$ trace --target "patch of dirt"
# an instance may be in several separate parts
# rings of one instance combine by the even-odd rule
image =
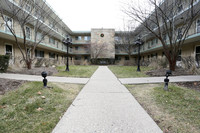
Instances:
[[[6,79],[1,79],[0,77],[0,95],[6,94],[4,93],[10,90],[13,90],[18,88],[27,81],[16,80]]]
[[[146,74],[153,77],[156,76],[165,76],[166,72],[166,70],[169,70],[167,69],[155,69],[157,70],[153,70],[146,72]],[[176,70],[172,72],[172,75],[170,76],[174,76],[189,75],[193,75],[193,74],[189,72],[184,69],[180,68],[176,68]]]
[[[13,73],[20,74],[35,75],[41,75],[42,72],[45,71],[47,72],[48,76],[54,75],[54,74],[58,73],[58,72],[55,67],[36,67],[38,68],[33,68],[29,70],[26,68],[9,68],[7,71],[7,73]]]
[[[179,86],[186,87],[186,88],[193,89],[199,91],[200,91],[200,81],[196,82],[183,82],[175,83]]]

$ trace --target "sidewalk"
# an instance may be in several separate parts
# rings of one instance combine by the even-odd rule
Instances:
[[[43,81],[43,77],[42,76],[32,75],[16,74],[10,74],[4,73],[0,73],[0,78],[9,79],[21,80],[30,81],[41,81],[41,82]],[[48,82],[58,82],[79,84],[86,84],[88,82],[89,78],[80,78],[64,77],[48,76],[47,77]]]
[[[167,77],[147,77],[145,78],[120,78],[119,81],[123,84],[141,84],[156,83],[164,83],[164,79]],[[200,76],[194,75],[196,76],[170,76],[169,78],[170,82],[187,82],[200,81]]]
[[[52,132],[55,133],[163,133],[160,129],[152,119],[129,92],[118,80],[110,70],[106,67],[103,66],[98,68],[89,81],[84,87],[62,118]]]

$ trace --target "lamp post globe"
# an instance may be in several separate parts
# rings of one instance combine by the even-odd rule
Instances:
[[[144,42],[143,43],[142,39],[138,38],[135,43],[138,47],[138,61],[137,66],[138,64],[137,69],[137,71],[141,72],[139,71],[141,71],[140,68],[140,48],[142,44],[143,46]]]

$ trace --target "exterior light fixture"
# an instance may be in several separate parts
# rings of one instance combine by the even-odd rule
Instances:
[[[47,72],[45,71],[44,70],[41,74],[44,79],[43,80],[43,84],[44,88],[47,88],[47,82],[48,82],[46,78],[47,76]]]
[[[62,42],[65,46],[66,44],[67,50],[67,57],[66,70],[64,71],[69,71],[69,58],[68,60],[69,54],[69,45],[73,44],[72,43],[72,39],[68,37],[64,39],[63,40]]]
[[[138,64],[137,71],[141,71],[140,68],[140,48],[142,44],[143,46],[144,42],[141,40],[143,39],[138,38],[135,43],[136,46],[137,44],[138,48],[138,62],[137,66]]]

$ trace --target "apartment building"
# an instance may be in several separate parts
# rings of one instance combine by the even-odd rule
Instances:
[[[11,56],[10,65],[14,65],[20,67],[25,67],[20,49],[17,46],[15,39],[16,39],[10,31],[8,26],[12,27],[15,31],[17,36],[16,36],[20,44],[23,44],[23,33],[20,29],[20,26],[16,17],[12,15],[12,13],[7,4],[14,6],[17,10],[19,8],[25,12],[30,13],[31,11],[31,19],[39,19],[39,21],[28,21],[25,25],[25,33],[27,41],[27,45],[32,44],[39,38],[40,41],[34,51],[34,57],[33,66],[48,65],[56,64],[61,65],[65,64],[66,58],[66,52],[67,48],[62,42],[64,38],[68,37],[72,38],[72,45],[69,46],[69,56],[71,64],[81,65],[85,65],[90,64],[90,59],[93,58],[111,59],[115,59],[115,64],[127,65],[131,62],[134,63],[137,59],[137,47],[133,48],[131,54],[127,53],[123,48],[117,45],[117,41],[121,40],[119,32],[114,29],[91,29],[91,31],[71,31],[70,29],[54,11],[44,0],[34,0],[20,6],[20,2],[23,0],[1,0],[1,3],[4,8],[4,19],[0,18],[0,54],[3,55],[7,54]],[[179,57],[192,56],[193,58],[200,57],[200,45],[199,41],[200,31],[200,18],[196,18],[196,21],[192,25],[189,31],[188,36],[180,52]],[[161,58],[164,56],[161,42],[153,36],[148,34],[142,37],[145,42],[141,49],[141,56],[142,62],[149,61],[153,58]],[[182,1],[179,6],[179,12],[181,13],[187,10],[187,2]],[[136,40],[138,36],[142,34],[140,25],[134,33],[133,40]],[[36,28],[36,22],[43,24]],[[199,0],[196,0],[196,5],[200,5]],[[7,26],[5,23],[5,17],[7,21]],[[41,8],[40,6],[44,6]],[[181,57],[179,60],[181,61]],[[105,62],[101,63],[104,64]]]

